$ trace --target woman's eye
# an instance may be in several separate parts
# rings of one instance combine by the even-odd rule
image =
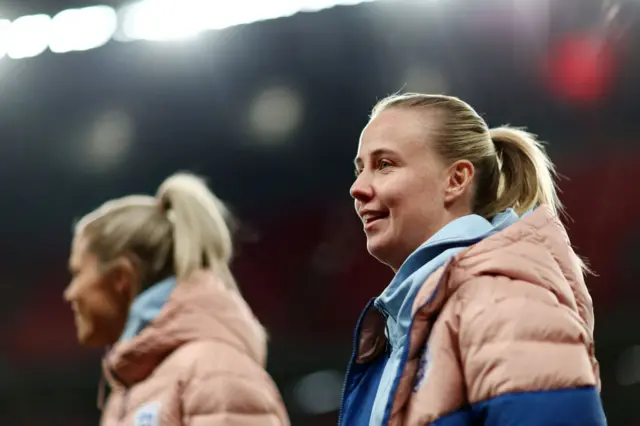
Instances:
[[[392,165],[391,164],[389,161],[385,160],[381,160],[379,163],[379,167],[380,169],[384,169]]]

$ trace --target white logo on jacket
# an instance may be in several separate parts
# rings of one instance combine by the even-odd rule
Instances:
[[[430,354],[429,345],[424,349],[420,358],[417,372],[415,378],[414,386],[413,391],[416,392],[422,387],[426,380],[430,371],[431,356]]]
[[[134,426],[159,426],[159,421],[160,403],[156,402],[152,402],[150,403],[146,403],[139,407],[135,413],[134,420]]]

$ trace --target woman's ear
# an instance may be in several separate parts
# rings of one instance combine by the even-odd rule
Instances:
[[[132,260],[125,256],[121,256],[109,265],[107,273],[108,275],[109,282],[111,282],[114,290],[119,297],[126,300],[130,303],[133,301],[140,291],[139,279],[137,270]]]
[[[445,202],[451,204],[463,196],[468,192],[468,188],[472,185],[475,175],[475,168],[469,160],[460,160],[453,163],[448,170],[448,177],[445,190]]]

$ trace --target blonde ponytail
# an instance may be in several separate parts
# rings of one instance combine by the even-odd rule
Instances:
[[[492,217],[508,208],[514,208],[518,214],[522,214],[530,210],[539,204],[547,204],[556,214],[563,209],[558,197],[554,179],[555,175],[554,165],[546,154],[542,145],[532,134],[520,129],[508,127],[499,127],[490,130],[489,135],[493,143],[497,157],[499,172],[499,182],[495,200],[488,200],[487,204],[478,206],[479,213],[486,217]]]
[[[178,173],[167,178],[160,187],[156,197],[145,195],[132,195],[108,201],[81,219],[76,226],[75,235],[88,238],[90,251],[94,252],[106,269],[121,256],[126,256],[134,261],[139,274],[138,293],[163,279],[173,276],[183,279],[198,269],[212,269],[230,289],[238,289],[229,267],[232,255],[232,242],[228,211],[224,205],[207,187],[203,179],[187,173]]]
[[[371,115],[372,121],[383,111],[390,108],[422,109],[426,111],[435,109],[443,113],[440,125],[430,129],[434,137],[434,147],[444,160],[450,163],[464,159],[470,161],[476,169],[476,189],[473,212],[489,220],[509,208],[513,208],[520,215],[534,208],[539,204],[547,204],[556,215],[564,211],[558,196],[554,178],[556,177],[554,165],[546,154],[542,145],[534,135],[519,129],[505,126],[489,130],[485,121],[469,104],[453,96],[407,93],[390,96],[380,101],[373,109]],[[590,272],[584,261],[576,257],[584,272]]]
[[[165,213],[173,226],[173,260],[175,272],[178,278],[184,278],[196,270],[204,268],[209,268],[217,272],[230,288],[238,289],[228,266],[232,257],[232,240],[231,231],[228,225],[229,213],[225,206],[207,187],[202,179],[194,175],[186,173],[178,173],[166,179],[159,188],[157,195],[161,208]]]

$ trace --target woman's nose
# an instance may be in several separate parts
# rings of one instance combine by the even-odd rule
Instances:
[[[355,181],[352,185],[350,189],[350,195],[356,200],[362,202],[367,202],[372,198],[373,194],[373,189],[371,185],[362,174],[357,177]]]

